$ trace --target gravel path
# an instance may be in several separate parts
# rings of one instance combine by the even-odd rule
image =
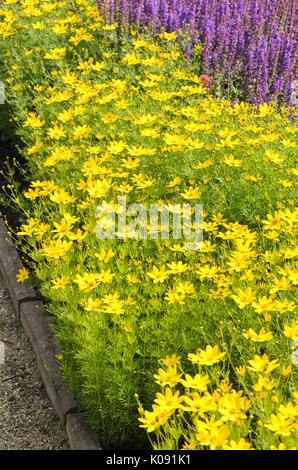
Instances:
[[[39,374],[34,353],[20,322],[15,319],[15,313],[1,275],[0,276],[0,450],[70,450],[65,429],[60,423],[59,419],[49,400]],[[5,362],[1,365],[1,340],[5,348]]]

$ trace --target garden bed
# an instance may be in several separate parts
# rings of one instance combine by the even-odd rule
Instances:
[[[296,445],[296,364],[292,347],[297,337],[295,318],[295,287],[297,283],[295,190],[297,175],[295,153],[295,110],[272,103],[255,106],[217,98],[198,75],[202,58],[198,47],[191,62],[185,57],[183,43],[173,41],[175,35],[138,33],[133,25],[121,34],[116,24],[105,25],[94,0],[76,0],[70,3],[22,0],[19,7],[9,0],[0,12],[1,60],[6,77],[7,96],[18,137],[22,140],[26,187],[24,192],[13,176],[2,194],[14,202],[20,217],[20,228],[10,230],[16,245],[24,254],[28,266],[18,276],[20,286],[30,278],[36,292],[46,300],[45,306],[51,317],[51,327],[63,352],[59,359],[60,372],[104,449],[147,449],[151,444],[157,449],[198,448],[291,448]],[[154,232],[148,218],[146,226],[148,237],[134,239],[120,231],[121,204],[125,197],[127,212],[133,203],[149,212],[153,204],[203,206],[203,245],[198,250],[186,248],[187,237],[176,239],[171,229],[168,239],[160,236],[161,226]],[[104,203],[116,212],[118,224],[114,238],[99,239],[100,218],[98,210]],[[132,231],[134,218],[132,212],[126,216]]]

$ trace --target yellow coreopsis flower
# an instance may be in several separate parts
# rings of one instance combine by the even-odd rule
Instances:
[[[256,333],[253,329],[250,328],[247,333],[242,333],[245,338],[250,339],[253,341],[258,342],[262,342],[271,340],[273,336],[272,332],[265,332],[265,331],[264,327],[262,327],[259,332],[260,333]]]
[[[180,396],[180,394],[179,390],[178,390],[173,393],[171,389],[170,388],[166,388],[164,392],[164,394],[160,393],[157,393],[154,402],[159,406],[162,411],[171,412],[173,412],[177,409],[181,407],[181,403],[182,403],[185,397],[184,396]]]
[[[256,391],[258,392],[262,392],[265,390],[271,390],[278,384],[273,380],[269,381],[269,379],[265,379],[264,377],[260,376],[259,375],[258,382],[255,384],[254,384],[252,388]]]
[[[77,275],[75,280],[73,281],[78,285],[79,289],[85,291],[89,291],[95,288],[99,285],[98,276],[98,274],[94,273],[84,273],[83,276],[78,274]]]
[[[239,438],[241,439],[237,442],[233,440],[230,441],[229,445],[224,445],[223,448],[225,450],[234,450],[232,451],[239,450],[254,450],[254,448],[250,445],[252,444],[248,442],[243,438]]]
[[[116,22],[110,25],[106,25],[102,26],[102,28],[103,30],[112,31],[117,29],[118,25],[118,23]]]
[[[185,296],[186,298],[185,294],[179,293],[173,289],[169,289],[169,290],[166,295],[165,298],[169,304],[175,304],[182,305],[184,304]]]
[[[247,362],[251,365],[247,368],[255,372],[260,373],[264,372],[264,374],[268,374],[279,366],[277,358],[271,361],[270,361],[267,355],[265,353],[262,357],[255,355],[253,360],[250,360]]]
[[[218,410],[222,416],[221,418],[223,422],[227,421],[236,422],[237,425],[240,425],[247,417],[245,413],[251,406],[251,401],[246,398],[241,396],[243,391],[237,392],[233,390],[229,393],[225,393],[220,399],[218,405]]]
[[[184,442],[183,447],[182,445],[181,450],[196,450],[197,446],[195,439],[191,439],[189,443],[188,442]]]
[[[155,265],[152,269],[152,272],[146,274],[154,281],[152,282],[156,283],[160,282],[163,283],[168,277],[168,271],[166,271],[166,269],[165,265],[164,265],[159,268],[158,269]]]
[[[185,379],[180,379],[180,383],[185,387],[188,388],[192,388],[196,390],[198,390],[203,393],[208,390],[207,389],[207,384],[209,383],[209,379],[208,375],[203,375],[197,374],[193,377],[188,374],[185,374]]]
[[[200,349],[202,348],[197,349],[196,354],[189,353],[188,355],[188,359],[195,364],[206,365],[212,365],[220,361],[226,354],[226,352],[222,352],[220,351],[218,346],[216,344],[213,348],[211,345],[207,345],[206,350]]]
[[[168,33],[165,31],[162,33],[158,35],[160,36],[158,37],[163,38],[169,41],[177,38],[177,34],[176,31],[171,32],[173,33]]]
[[[216,266],[211,266],[207,264],[205,265],[200,267],[198,271],[197,271],[200,277],[200,278],[205,279],[203,278],[211,279],[217,277],[219,272],[219,268]]]
[[[52,49],[50,53],[46,53],[43,58],[45,59],[52,60],[62,59],[65,56],[66,52],[66,48],[64,47],[65,48],[60,48]]]
[[[276,445],[271,445],[270,448],[270,450],[297,450],[297,448],[295,447],[288,449],[286,449],[286,447],[284,443],[279,443],[278,447],[274,446]]]
[[[242,160],[238,159],[235,159],[233,155],[231,154],[229,155],[224,155],[222,161],[224,163],[228,165],[229,166],[238,167],[242,165]]]
[[[274,300],[270,297],[268,298],[265,296],[264,296],[260,298],[259,297],[257,301],[252,303],[253,308],[255,309],[257,313],[262,314],[260,313],[265,313],[269,311],[275,311],[275,304]]]
[[[160,368],[158,371],[158,374],[154,375],[155,381],[158,384],[163,387],[167,385],[171,387],[174,387],[178,382],[182,374],[177,374],[177,366],[175,365],[172,365],[168,366],[166,371]]]
[[[99,260],[105,262],[103,263],[108,263],[108,261],[115,255],[115,251],[114,253],[111,248],[109,250],[105,251],[105,250],[103,247],[100,251],[100,253],[95,253],[95,255]]]
[[[122,152],[127,146],[125,142],[123,141],[117,141],[119,142],[113,141],[115,142],[111,142],[107,149],[109,153],[116,154],[118,154]]]
[[[286,366],[283,366],[281,372],[281,374],[285,377],[289,375],[292,371],[292,366],[290,365]]]
[[[284,159],[279,153],[275,152],[271,149],[267,149],[269,150],[266,150],[264,160],[268,163],[277,163],[275,164],[281,163]]]
[[[192,186],[190,187],[182,193],[181,192],[181,196],[185,199],[197,199],[201,196],[202,192],[203,191],[200,191],[198,187],[194,188]]]
[[[148,433],[152,432],[159,427],[167,422],[172,413],[171,411],[167,411],[163,409],[161,410],[157,405],[153,405],[152,407],[153,411],[151,412],[147,411],[144,411],[143,417],[138,419],[142,424],[139,426],[145,428]]]
[[[69,283],[69,279],[63,276],[62,276],[59,278],[53,279],[52,282],[53,285],[52,285],[51,289],[62,289]]]
[[[296,418],[298,415],[298,405],[297,403],[293,404],[294,403],[290,402],[285,405],[281,404],[278,409],[279,412],[286,417],[292,417]]]
[[[226,425],[215,428],[211,428],[210,430],[202,431],[196,434],[196,438],[199,442],[201,445],[210,447],[211,450],[214,450],[220,447],[222,447],[226,445],[228,436],[230,435],[230,431]]]
[[[295,424],[293,424],[294,418],[295,417],[285,417],[283,414],[280,413],[276,414],[271,414],[270,419],[270,424],[265,424],[264,426],[276,434],[278,434],[286,437],[290,435],[292,431],[296,428]]]
[[[60,257],[64,256],[71,247],[72,245],[72,241],[68,242],[66,240],[56,239],[58,240],[54,240],[50,241],[48,245],[44,244],[43,245],[41,249],[39,251],[50,261],[58,260]]]
[[[177,177],[176,177],[171,181],[170,182],[170,183],[166,186],[171,188],[177,186],[179,186],[180,185],[182,180],[181,179],[179,176]]]
[[[178,366],[180,362],[181,356],[176,356],[176,354],[175,353],[170,356],[167,355],[166,357],[160,360],[160,361],[168,367],[172,365],[174,365]]]
[[[168,274],[177,274],[186,272],[188,269],[188,265],[183,263],[184,262],[178,261],[180,262],[176,262],[168,263],[167,265],[169,268]]]
[[[29,127],[38,128],[42,127],[45,123],[44,119],[43,121],[40,116],[33,112],[30,112],[26,120],[23,125],[23,127]]]
[[[289,325],[285,325],[284,330],[284,334],[285,336],[293,341],[298,341],[298,323],[294,323],[293,321],[292,325],[288,326]]]
[[[237,295],[231,295],[231,297],[238,305],[240,309],[244,308],[246,305],[250,305],[255,299],[256,295],[253,291],[251,287],[246,288],[248,289],[242,290],[241,288],[237,288]]]
[[[66,134],[64,129],[60,125],[60,128],[56,123],[53,128],[49,128],[48,130],[48,134],[50,138],[58,140],[62,137],[65,137]]]
[[[23,284],[26,279],[29,279],[29,271],[25,268],[21,268],[16,276],[17,278],[17,282]]]

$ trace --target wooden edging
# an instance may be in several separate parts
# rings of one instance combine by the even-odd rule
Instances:
[[[40,374],[50,400],[58,415],[61,422],[65,427],[71,450],[102,450],[94,433],[85,420],[84,414],[77,409],[73,399],[59,375],[59,366],[55,357],[62,353],[57,346],[56,338],[49,325],[50,316],[43,304],[38,298],[29,280],[25,280],[22,284],[17,281],[17,275],[23,267],[21,259],[8,232],[0,211],[0,270],[8,290],[18,318],[21,322],[35,353]]]

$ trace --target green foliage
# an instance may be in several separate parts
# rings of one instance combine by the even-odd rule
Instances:
[[[137,394],[145,407],[150,406],[159,387],[154,380],[161,358],[174,353],[180,356],[186,374],[195,370],[187,359],[187,354],[217,343],[226,353],[226,363],[216,371],[218,383],[230,374],[239,390],[243,381],[236,370],[258,354],[282,358],[280,367],[289,365],[291,354],[289,339],[294,338],[295,226],[297,215],[294,207],[295,185],[295,123],[289,120],[291,111],[273,105],[254,108],[244,102],[231,108],[231,102],[209,95],[199,79],[199,51],[195,62],[187,63],[178,46],[168,41],[145,34],[138,38],[133,31],[120,37],[110,28],[106,29],[98,15],[95,1],[49,2],[35,0],[37,11],[25,2],[16,19],[1,14],[6,34],[1,53],[9,84],[7,98],[19,137],[25,145],[21,155],[26,161],[27,188],[23,193],[18,186],[5,188],[4,194],[18,205],[25,223],[13,235],[30,261],[31,276],[40,293],[47,299],[53,327],[63,350],[61,372],[105,448],[144,448],[149,445],[145,431],[139,429]],[[195,251],[179,249],[186,240],[134,240],[130,239],[98,240],[95,235],[96,207],[104,201],[116,204],[118,196],[127,196],[127,204],[142,203],[148,210],[150,204],[163,201],[169,204],[198,203],[204,207],[204,249]],[[279,377],[280,385],[275,393],[280,403],[292,396],[296,370]],[[263,326],[272,332],[273,339],[260,341],[243,336],[252,328],[257,336]],[[249,289],[254,293],[253,301],[239,305],[239,290]],[[273,302],[267,309],[261,310],[262,296]],[[282,277],[289,283],[273,290]],[[248,385],[253,386],[254,377],[248,374]],[[286,326],[292,329],[289,337],[283,332]],[[264,422],[269,419],[269,409],[263,413]],[[252,428],[259,440],[255,422]]]

